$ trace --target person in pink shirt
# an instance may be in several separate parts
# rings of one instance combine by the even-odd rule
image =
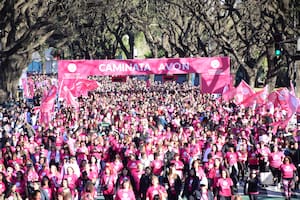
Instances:
[[[76,183],[79,177],[74,173],[74,170],[70,165],[67,169],[67,174],[65,174],[63,178],[68,180],[68,182],[69,188],[70,188],[72,192],[72,196],[75,197],[77,192],[76,187]]]
[[[237,152],[238,158],[239,174],[239,180],[242,180],[242,182],[245,178],[245,172],[247,168],[246,169],[246,164],[248,156],[248,153],[246,148],[245,147],[241,147],[239,151]]]
[[[248,152],[248,166],[250,170],[258,170],[259,166],[258,168],[259,164],[259,159],[257,155],[258,155],[256,147],[253,145],[252,145],[250,150]]]
[[[134,200],[136,199],[135,196],[134,192],[132,188],[132,184],[131,186],[130,181],[128,178],[124,178],[122,182],[121,187],[117,190],[115,198],[115,200]]]
[[[271,171],[273,175],[274,184],[279,184],[281,181],[281,173],[280,166],[282,165],[283,157],[284,159],[284,154],[283,152],[278,150],[278,146],[276,145],[275,145],[272,150],[268,157],[270,168]]]
[[[230,176],[231,177],[234,184],[234,188],[236,189],[237,188],[238,176],[239,172],[238,165],[238,154],[235,152],[234,147],[235,146],[231,145],[230,144],[228,152],[226,152],[225,157],[225,166],[227,166],[229,170]]]
[[[222,170],[221,174],[221,178],[219,178],[216,185],[218,189],[218,194],[219,200],[231,200],[232,195],[231,187],[233,186],[233,182],[231,178],[229,176],[229,172],[228,174],[227,170]]]
[[[124,167],[118,177],[116,183],[116,188],[117,190],[122,187],[122,184],[125,179],[130,181],[130,185],[133,186],[135,186],[134,180],[132,175],[128,169],[129,168]]]
[[[177,173],[176,169],[175,164],[171,164],[169,167],[168,174],[165,176],[164,181],[167,191],[168,195],[168,199],[177,200],[179,199],[179,194],[180,196],[182,186],[182,182],[180,177]]]
[[[7,185],[4,173],[2,172],[0,172],[0,194],[2,194],[6,191]]]
[[[67,179],[63,179],[62,182],[61,186],[58,189],[57,193],[63,197],[62,199],[72,199],[72,193],[68,185],[68,181]]]
[[[106,199],[104,200],[113,200],[113,199],[115,192],[115,182],[116,184],[115,176],[112,172],[111,166],[107,165],[104,170],[104,174],[101,175],[100,179],[100,183],[104,198]]]
[[[50,172],[48,176],[51,181],[51,184],[56,188],[58,188],[60,185],[62,180],[62,176],[61,175],[58,171],[56,165],[54,165],[54,164],[50,166]]]
[[[158,195],[159,199],[164,200],[166,199],[168,195],[166,190],[163,186],[159,184],[159,178],[156,176],[152,176],[152,186],[151,186],[147,189],[146,196],[146,200],[153,200],[157,198]]]
[[[84,189],[81,195],[81,198],[79,199],[84,200],[94,200],[96,196],[97,193],[94,186],[92,182],[88,181],[85,185]]]
[[[164,164],[162,160],[158,158],[160,157],[159,156],[158,153],[154,153],[154,159],[151,163],[150,166],[151,164],[152,171],[155,176],[162,176],[162,173],[164,168]]]
[[[288,156],[287,155],[284,159],[283,163],[280,167],[280,168],[282,175],[282,180],[284,192],[286,200],[290,200],[291,198],[292,192],[292,188],[294,185],[294,176],[297,182],[298,180],[297,170],[295,166],[292,162],[292,159]]]
[[[183,176],[183,172],[184,166],[183,162],[180,160],[180,155],[177,153],[175,153],[174,158],[175,159],[171,160],[171,164],[174,164],[175,167],[178,175],[179,175],[182,180]]]
[[[4,196],[4,199],[11,200],[22,200],[22,198],[20,194],[16,191],[16,186],[15,184],[11,184],[7,189]]]
[[[16,186],[16,191],[22,196],[20,197],[25,197],[26,193],[25,194],[26,184],[23,173],[21,171],[17,171],[15,179],[14,178],[13,182]]]
[[[269,146],[262,141],[261,142],[258,149],[257,149],[259,156],[259,168],[261,172],[263,172],[267,171],[266,167],[267,169],[268,155],[270,154],[270,150]]]
[[[196,159],[198,160],[194,160],[192,163],[192,168],[194,168],[196,172],[196,177],[197,175],[199,179],[202,180],[202,179],[207,177],[206,176],[204,169],[204,166],[202,164],[200,159]]]
[[[118,174],[119,173],[120,173],[124,166],[123,165],[122,159],[121,158],[119,154],[118,153],[115,157],[115,160],[113,162],[113,167],[114,173]]]
[[[51,187],[51,183],[49,178],[46,176],[45,175],[42,179],[41,184],[41,189],[40,189],[43,194],[47,196],[46,200],[47,199],[51,199],[50,200],[54,197],[54,189],[55,188]]]
[[[8,183],[12,183],[15,177],[14,176],[14,171],[13,167],[9,166],[7,168],[6,175],[6,179]]]
[[[138,169],[138,165],[140,162],[141,161],[137,160],[135,154],[130,154],[129,157],[128,164],[127,162],[127,167],[129,170],[131,174],[136,173],[136,172]]]

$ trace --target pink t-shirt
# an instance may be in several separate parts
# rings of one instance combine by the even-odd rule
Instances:
[[[296,172],[296,166],[295,168],[294,164],[282,164],[280,167],[280,169],[282,173],[282,177],[285,178],[293,178],[294,172],[295,170]]]
[[[89,179],[93,180],[92,181],[97,179],[98,175],[98,172],[94,171],[90,171],[88,175]]]
[[[24,180],[18,181],[20,180],[18,180],[14,181],[14,182],[16,186],[16,191],[20,194],[24,194],[25,192],[26,185]]]
[[[115,200],[134,200],[136,199],[134,194],[133,190],[123,189],[121,189],[117,191],[116,195]]]
[[[258,165],[259,163],[258,156],[257,155],[257,151],[251,151],[253,152],[249,152],[248,155],[248,161],[249,165]]]
[[[72,190],[76,188],[76,184],[78,177],[74,174],[70,175],[65,175],[64,178],[66,178],[68,180],[69,188]]]
[[[0,193],[3,194],[6,189],[5,184],[2,182],[0,182]]]
[[[107,187],[104,191],[103,189],[103,194],[105,195],[109,195],[114,194],[114,188],[115,186],[114,179],[113,175],[107,176],[108,175],[104,175],[102,176],[100,181],[102,186],[107,186]]]
[[[38,181],[39,177],[36,171],[34,170],[30,170],[27,175],[27,181],[31,182]]]
[[[225,157],[229,164],[231,166],[237,163],[237,161],[238,157],[236,152],[227,152],[225,155]]]
[[[53,193],[51,188],[47,187],[43,187],[43,189],[48,196],[50,200],[51,198],[52,200],[52,195],[53,197],[52,193]]]
[[[160,185],[156,186],[153,186],[149,187],[146,193],[146,198],[149,198],[149,200],[153,200],[155,195],[159,195],[161,193],[166,193],[166,191],[164,187]]]
[[[217,183],[217,187],[219,187],[219,195],[228,197],[232,195],[231,192],[231,186],[233,186],[233,182],[231,178],[225,178],[227,179],[221,178],[219,179],[218,179]]]
[[[153,160],[151,163],[152,170],[154,175],[160,175],[163,169],[163,162],[160,160]]]
[[[283,152],[272,152],[271,154],[270,152],[268,159],[269,157],[270,166],[275,168],[279,168],[282,164],[282,160],[284,156]]]
[[[243,152],[244,151],[238,151],[237,154],[238,154],[238,158],[240,162],[246,162],[248,157],[248,152],[247,151]]]

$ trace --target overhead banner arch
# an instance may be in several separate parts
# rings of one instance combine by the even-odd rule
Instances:
[[[139,59],[117,60],[60,60],[58,63],[58,77],[59,81],[69,79],[85,79],[89,76],[116,76],[120,75],[124,76],[137,75],[164,74],[184,74],[197,73],[201,75],[201,80],[211,80],[213,75],[217,77],[218,81],[208,81],[213,84],[218,83],[217,92],[225,86],[230,78],[230,61],[229,57],[201,57],[199,58],[170,58],[148,59]],[[216,93],[215,88],[210,84],[201,84],[209,87],[203,90],[208,93]],[[225,81],[219,81],[220,77]]]

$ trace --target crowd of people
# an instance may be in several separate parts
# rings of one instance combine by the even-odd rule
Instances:
[[[199,87],[192,86],[187,83],[179,84],[172,81],[147,83],[133,78],[124,83],[111,82],[109,77],[92,77],[100,82],[98,90],[88,92],[88,96],[77,98],[81,109],[77,110],[66,105],[63,100],[57,100],[54,110],[54,115],[49,123],[41,123],[36,107],[41,98],[35,98],[34,102],[27,99],[9,100],[0,107],[0,199],[63,199],[67,200],[80,199],[85,200],[94,199],[101,193],[106,200],[143,200],[170,199],[229,200],[238,193],[237,189],[240,184],[246,185],[245,192],[251,199],[255,200],[259,194],[259,188],[265,184],[259,179],[260,174],[270,170],[274,178],[274,182],[283,193],[286,199],[290,199],[294,190],[299,190],[300,154],[299,146],[300,136],[298,130],[278,127],[276,132],[272,132],[272,122],[276,120],[276,115],[282,111],[279,107],[271,111],[262,106],[255,108],[243,108],[232,102],[224,102],[220,96],[200,93]],[[42,91],[51,89],[49,84],[41,84],[35,91],[35,97],[41,97]],[[44,79],[53,79],[53,77],[41,76],[32,76],[37,86]]]

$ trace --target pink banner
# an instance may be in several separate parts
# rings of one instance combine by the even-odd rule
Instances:
[[[138,75],[161,74],[180,74],[197,73],[209,75],[226,76],[230,77],[230,62],[229,57],[211,57],[207,58],[172,58],[150,59],[143,59],[121,60],[60,60],[58,63],[58,72],[59,80],[66,79],[84,79],[90,76],[95,75],[99,76],[116,75]]]
[[[222,94],[223,90],[226,85],[228,86],[230,82],[230,76],[228,75],[213,75],[201,74],[201,92],[204,93],[217,93]]]

